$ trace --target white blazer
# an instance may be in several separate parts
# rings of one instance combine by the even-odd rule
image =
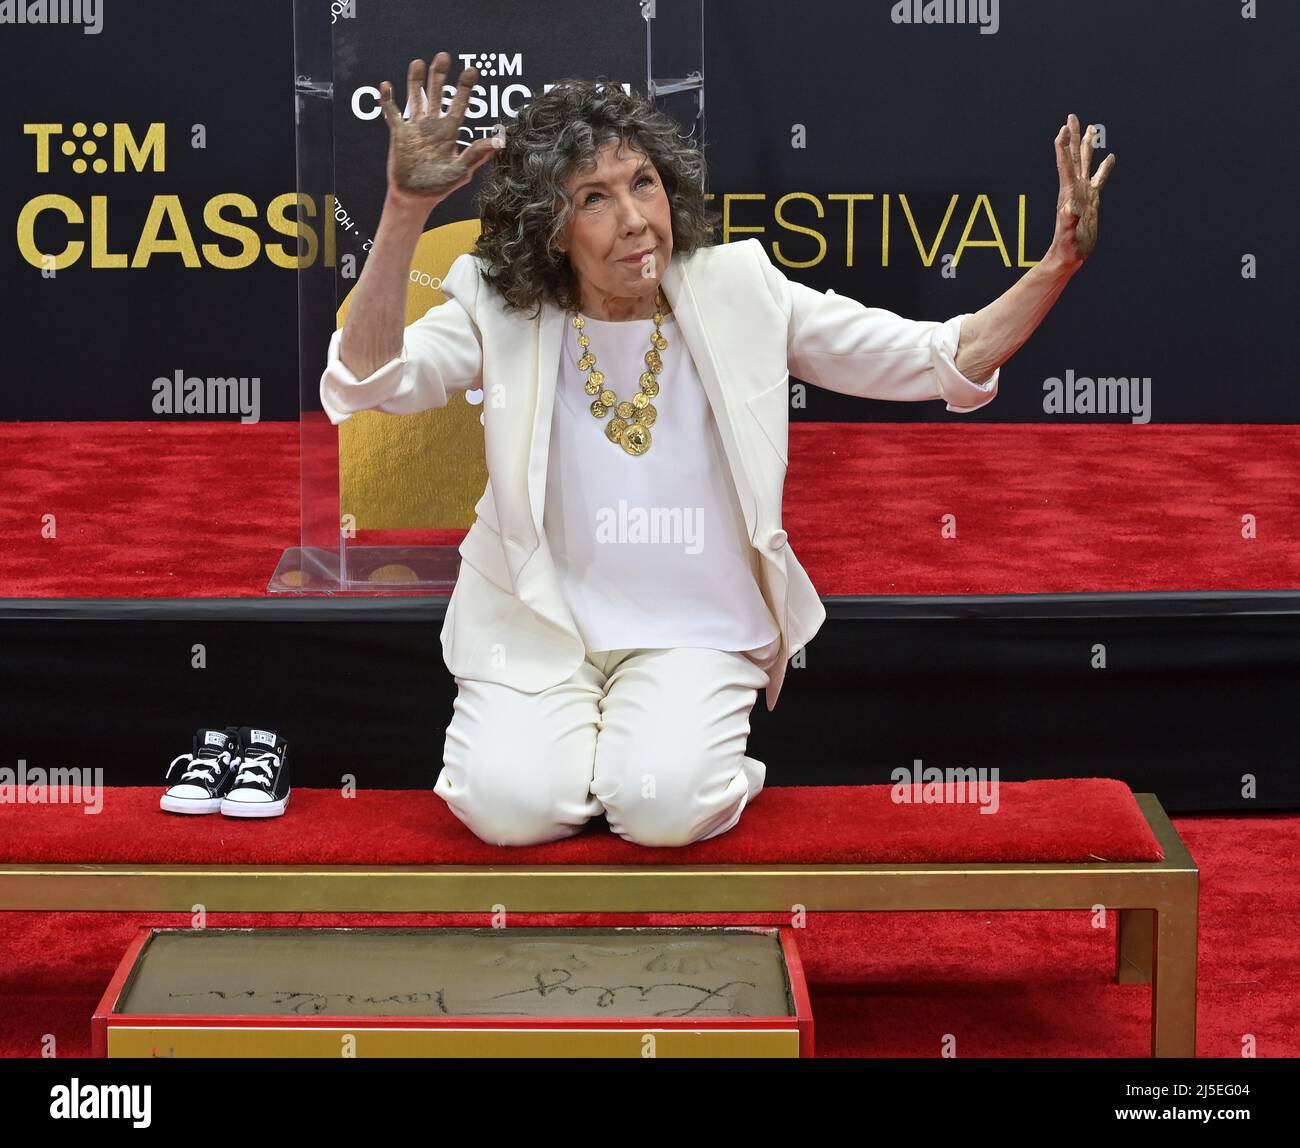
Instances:
[[[441,286],[448,299],[405,328],[402,353],[361,381],[338,358],[341,329],[332,336],[320,385],[320,399],[333,424],[367,408],[401,415],[445,406],[453,392],[482,387],[488,481],[471,527],[459,548],[462,561],[440,636],[446,664],[454,676],[494,681],[531,693],[558,684],[573,674],[587,654],[563,595],[542,525],[553,400],[567,323],[565,310],[546,300],[537,319],[503,309],[503,298],[479,278],[477,257],[467,252],[454,260]],[[971,412],[996,397],[1000,372],[979,385],[959,373],[954,362],[963,314],[943,322],[913,320],[790,280],[771,262],[761,242],[752,238],[671,257],[660,281],[712,407],[752,544],[761,556],[762,593],[782,632],[781,647],[766,690],[767,709],[775,708],[789,658],[810,641],[826,618],[824,606],[781,528],[783,488],[787,465],[789,375],[839,393],[899,401],[946,400],[948,411]]]

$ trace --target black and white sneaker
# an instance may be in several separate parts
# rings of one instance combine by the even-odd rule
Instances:
[[[231,782],[220,802],[220,812],[228,816],[243,817],[274,817],[284,814],[290,795],[287,740],[272,731],[241,727],[238,732],[242,758]]]
[[[175,783],[170,786],[161,797],[161,810],[187,814],[204,814],[216,812],[220,809],[223,796],[240,764],[241,754],[237,727],[224,728],[200,728],[194,735],[191,752],[179,755],[169,765],[165,779],[170,778],[179,762],[185,766]]]

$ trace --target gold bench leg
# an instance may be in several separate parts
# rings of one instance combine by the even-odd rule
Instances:
[[[1120,909],[1118,913],[1116,981],[1121,984],[1146,984],[1151,982],[1153,969],[1154,939],[1156,924],[1155,910],[1137,909]]]
[[[1177,887],[1170,890],[1171,900],[1157,913],[1156,944],[1152,986],[1152,1057],[1194,1057],[1196,1044],[1197,884],[1194,873],[1191,880],[1178,882]]]

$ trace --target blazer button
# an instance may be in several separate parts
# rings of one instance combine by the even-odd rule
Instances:
[[[768,544],[770,549],[774,550],[778,550],[785,546],[788,538],[787,532],[779,528],[770,536]]]

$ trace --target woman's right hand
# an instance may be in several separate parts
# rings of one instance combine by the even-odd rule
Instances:
[[[393,102],[391,86],[385,80],[381,85],[381,106],[390,132],[387,169],[389,197],[429,207],[471,181],[474,172],[497,150],[490,137],[480,138],[458,153],[458,137],[472,85],[478,78],[477,69],[470,67],[461,72],[454,99],[445,115],[441,113],[442,91],[450,61],[449,53],[441,52],[434,59],[426,91],[424,84],[425,66],[423,59],[412,60],[408,70],[409,120],[405,120]]]

